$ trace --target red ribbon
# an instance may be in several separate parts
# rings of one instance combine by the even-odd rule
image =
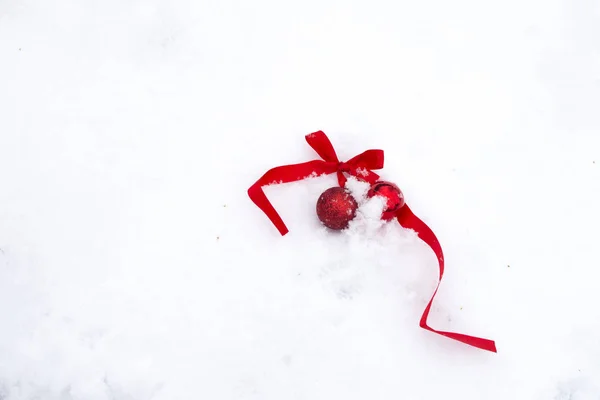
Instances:
[[[320,130],[305,136],[306,140],[322,159],[298,164],[286,165],[270,169],[256,182],[247,190],[250,198],[267,216],[279,231],[281,235],[287,234],[288,230],[285,224],[264,193],[262,186],[279,183],[287,183],[304,179],[311,176],[336,173],[339,185],[344,187],[347,180],[345,174],[352,175],[358,179],[372,184],[379,179],[378,175],[370,170],[383,168],[384,160],[384,154],[382,150],[368,150],[354,157],[346,162],[340,162],[332,145],[325,133]],[[496,353],[495,341],[457,333],[436,330],[430,327],[427,322],[431,307],[440,285],[444,272],[444,258],[441,246],[433,231],[412,212],[406,203],[396,214],[396,218],[401,226],[415,231],[419,237],[431,248],[438,258],[439,266],[439,277],[437,286],[430,300],[423,313],[419,324],[421,328],[458,341],[474,347]]]
[[[433,301],[438,290],[444,273],[444,258],[441,246],[433,231],[422,221],[418,217],[414,215],[410,208],[406,204],[396,212],[396,217],[401,226],[414,230],[417,234],[433,251],[437,257],[439,265],[439,279],[435,290],[431,298],[422,315],[420,322],[420,327],[432,332],[436,333],[478,348],[496,353],[496,346],[494,341],[462,334],[436,330],[430,327],[427,323],[428,318]]]

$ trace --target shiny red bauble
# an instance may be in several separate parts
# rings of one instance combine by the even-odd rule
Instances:
[[[358,203],[347,189],[340,187],[332,187],[323,192],[317,201],[316,208],[317,215],[320,221],[327,227],[334,230],[341,230],[347,228],[350,222],[356,215],[356,211],[358,207]]]
[[[394,218],[395,214],[405,203],[404,196],[398,186],[393,183],[385,181],[376,181],[370,188],[367,195],[370,198],[374,196],[381,196],[386,200],[386,204],[382,214],[382,219],[387,220]]]

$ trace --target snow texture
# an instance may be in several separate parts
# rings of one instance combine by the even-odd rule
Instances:
[[[1,400],[151,400],[200,399],[322,400],[328,399],[600,400],[600,306],[598,246],[600,242],[600,8],[595,0],[412,1],[136,0],[0,0],[0,394]],[[481,351],[418,328],[418,320],[437,283],[436,257],[412,232],[375,218],[382,205],[362,198],[365,188],[353,180],[349,184],[361,201],[359,214],[347,231],[332,234],[320,225],[314,211],[319,193],[337,183],[335,175],[313,177],[301,182],[269,186],[264,189],[291,231],[283,238],[248,198],[245,190],[269,168],[318,158],[302,137],[321,128],[329,135],[342,161],[371,148],[385,149],[386,164],[381,176],[400,185],[412,210],[432,227],[444,248],[447,270],[429,320],[433,327],[495,339],[499,354]]]

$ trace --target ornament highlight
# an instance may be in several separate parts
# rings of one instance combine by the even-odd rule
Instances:
[[[347,228],[351,220],[355,218],[358,206],[357,202],[348,190],[342,187],[333,187],[324,191],[320,196],[316,204],[316,212],[319,219],[325,226],[333,230],[341,230]]]
[[[383,212],[381,218],[384,220],[391,220],[396,216],[396,212],[405,205],[404,195],[397,185],[391,182],[385,181],[377,181],[372,185],[367,193],[367,197],[380,196],[386,200],[386,207]]]

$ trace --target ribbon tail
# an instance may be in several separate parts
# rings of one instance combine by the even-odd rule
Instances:
[[[298,164],[285,165],[273,168],[268,171],[251,186],[247,191],[250,198],[266,215],[279,231],[282,236],[288,233],[289,231],[282,219],[266,196],[263,190],[263,186],[282,183],[287,183],[304,179],[314,174],[320,175],[332,173],[336,171],[336,166],[321,160],[315,160]]]
[[[414,215],[408,206],[405,205],[397,212],[396,217],[401,226],[415,231],[421,240],[422,240],[433,250],[437,257],[439,265],[439,279],[435,290],[428,304],[423,313],[419,324],[421,328],[461,342],[474,347],[496,353],[497,349],[494,341],[453,332],[441,331],[432,328],[426,323],[436,294],[441,283],[444,272],[444,258],[441,246],[437,238],[431,229],[424,222]]]
[[[338,182],[340,187],[345,187],[347,180],[347,179],[342,171],[337,171],[337,176]]]

